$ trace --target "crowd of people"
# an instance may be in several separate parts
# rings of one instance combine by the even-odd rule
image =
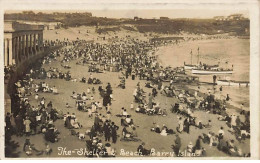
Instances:
[[[92,74],[108,71],[121,73],[119,87],[126,89],[126,82],[129,80],[146,80],[146,84],[143,88],[138,81],[133,93],[133,102],[130,107],[134,112],[150,115],[173,116],[167,113],[166,108],[162,108],[160,103],[155,99],[159,96],[167,96],[164,98],[175,98],[177,101],[170,109],[173,114],[177,114],[178,122],[176,129],[170,129],[164,125],[160,128],[158,124],[150,129],[163,136],[172,135],[176,135],[176,139],[172,147],[177,157],[181,151],[181,135],[185,132],[191,134],[190,125],[200,129],[206,128],[211,129],[212,125],[210,120],[206,123],[195,116],[196,111],[204,111],[210,114],[217,114],[220,121],[226,121],[232,133],[236,135],[237,140],[241,141],[250,137],[250,112],[244,112],[240,114],[246,117],[243,122],[238,116],[226,114],[226,100],[222,101],[215,98],[213,93],[198,95],[198,92],[193,92],[184,88],[178,88],[179,75],[183,75],[186,81],[196,83],[195,79],[191,79],[179,68],[164,67],[159,64],[156,57],[153,53],[159,46],[164,45],[163,41],[148,42],[128,37],[106,44],[94,43],[90,43],[80,40],[74,41],[64,40],[64,45],[69,47],[53,52],[44,58],[38,65],[31,69],[24,79],[18,81],[15,85],[16,93],[12,95],[14,105],[17,108],[12,115],[9,112],[6,116],[6,132],[20,136],[24,135],[27,137],[25,145],[29,148],[24,148],[27,155],[31,155],[32,151],[42,154],[42,152],[31,145],[29,140],[30,135],[39,134],[44,134],[45,141],[53,143],[60,141],[59,130],[55,127],[54,122],[59,119],[64,119],[64,127],[70,130],[72,135],[76,135],[81,140],[85,140],[85,136],[89,135],[86,145],[89,150],[104,151],[105,156],[115,156],[116,154],[111,145],[117,143],[118,131],[120,127],[116,125],[112,118],[111,109],[114,91],[109,81],[104,89],[101,85],[102,83],[98,78],[94,78]],[[80,124],[74,113],[63,114],[62,111],[56,109],[50,100],[47,106],[44,96],[40,97],[38,93],[50,93],[59,94],[57,88],[44,82],[37,83],[36,80],[53,79],[64,79],[67,81],[77,81],[89,84],[100,84],[98,91],[103,102],[93,98],[96,91],[94,87],[88,87],[86,92],[80,93],[72,92],[71,98],[75,100],[75,107],[80,111],[88,112],[86,116],[95,121],[90,130],[83,133],[75,131],[83,127],[82,122]],[[194,153],[198,156],[206,156],[206,152],[202,143],[217,147],[220,151],[222,151],[233,156],[246,156],[240,148],[235,147],[234,140],[224,136],[223,126],[217,135],[211,131],[207,134],[199,135],[194,147],[191,143],[187,146],[187,151]],[[122,112],[116,115],[121,118],[122,135],[120,141],[141,141],[138,137],[134,116],[128,112],[128,109],[122,107]],[[87,65],[91,73],[88,80],[84,77],[78,80],[73,75],[70,71],[62,72],[59,68],[51,67],[47,70],[41,67],[42,65],[60,61],[62,68],[67,69],[71,68],[70,62],[74,60],[79,64]],[[151,151],[144,148],[144,142],[136,150],[146,156]],[[37,104],[31,105],[28,96],[33,96]],[[15,119],[15,125],[11,124],[10,116]],[[87,157],[102,157],[93,154]],[[66,103],[67,108],[74,107]],[[146,92],[144,87],[148,88],[150,92]],[[46,149],[51,149],[46,143]],[[102,143],[103,136],[106,143]],[[106,112],[103,116],[101,110]]]

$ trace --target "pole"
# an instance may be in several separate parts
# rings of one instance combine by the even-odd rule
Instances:
[[[190,53],[191,55],[191,66],[192,64],[192,49]]]
[[[198,49],[198,59],[197,64],[199,64],[199,46]]]

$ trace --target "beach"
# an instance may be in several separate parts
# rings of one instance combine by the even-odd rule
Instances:
[[[90,73],[87,65],[76,65],[77,60],[72,60],[67,64],[71,67],[69,70],[72,75],[72,79],[76,79],[76,82],[57,79],[43,79],[45,80],[35,79],[34,82],[38,83],[43,81],[47,83],[51,86],[55,86],[60,94],[56,95],[49,93],[38,93],[40,98],[45,96],[46,102],[52,101],[54,108],[65,114],[66,112],[75,113],[77,119],[84,127],[75,130],[80,133],[84,133],[92,127],[95,118],[88,117],[88,113],[77,110],[75,104],[75,100],[70,97],[73,91],[78,93],[87,92],[87,88],[94,87],[97,91],[99,85],[95,85],[78,82],[83,77],[89,78],[91,74],[102,81],[102,86],[105,87],[109,81],[113,90],[113,97],[111,109],[112,116],[111,119],[116,124],[120,125],[120,118],[114,115],[119,114],[123,106],[132,116],[134,123],[137,127],[138,138],[142,141],[134,142],[120,141],[120,136],[117,143],[111,146],[116,149],[116,157],[123,157],[122,151],[136,151],[141,142],[145,142],[147,149],[153,148],[157,151],[162,152],[172,152],[171,144],[174,144],[175,135],[163,136],[150,131],[154,124],[162,126],[164,124],[175,131],[178,124],[178,119],[179,115],[171,113],[171,106],[178,102],[178,99],[169,97],[159,94],[155,97],[154,101],[159,102],[161,107],[167,111],[167,116],[153,115],[151,116],[138,113],[130,109],[130,104],[134,101],[133,92],[138,82],[144,90],[147,97],[152,90],[145,87],[146,80],[134,79],[128,78],[125,83],[126,89],[122,89],[117,87],[120,82],[119,76],[122,73],[118,72]],[[159,58],[160,62],[165,66],[169,66],[176,67],[183,66],[183,62],[189,63],[190,49],[193,49],[195,55],[198,45],[201,50],[201,61],[213,64],[223,60],[235,65],[235,73],[230,78],[238,80],[249,80],[249,55],[248,51],[243,51],[244,48],[239,49],[240,45],[239,42],[249,48],[247,40],[238,40],[206,40],[180,43],[179,45],[172,45],[159,47],[159,50],[155,53]],[[86,147],[85,142],[75,136],[71,135],[70,130],[64,127],[64,122],[61,118],[53,123],[60,132],[60,139],[58,143],[49,144],[53,150],[50,157],[84,157],[83,155],[79,156],[76,152],[69,155],[58,155],[59,151],[59,147],[66,147],[67,151]],[[225,121],[219,121],[217,115],[198,110],[196,110],[193,115],[201,120],[204,124],[211,120],[213,125],[210,129],[210,131],[217,133],[220,127],[224,126],[225,136],[230,139],[235,139],[235,135],[230,132]],[[249,111],[249,88],[242,89],[238,88],[224,88],[223,95],[225,96],[226,92],[230,93],[231,98],[235,103],[237,108],[242,100],[245,105],[245,109]],[[208,128],[198,129],[192,125],[190,128],[190,135],[184,132],[179,134],[182,142],[180,151],[185,151],[190,141],[194,144],[199,135],[210,132]],[[220,151],[216,148],[203,144],[208,157],[227,157],[228,155]],[[45,141],[43,135],[30,135],[31,143],[40,149],[44,149]],[[63,57],[59,57],[56,61],[50,61],[52,63],[44,64],[42,68],[47,69],[51,67],[55,67],[63,71],[69,71],[61,66],[60,62]],[[235,145],[242,149],[246,153],[250,152],[250,140],[248,139],[241,143],[236,140]],[[13,138],[21,144],[18,150],[22,151],[22,145],[26,137],[19,137],[13,136]],[[38,102],[34,98],[34,93],[29,98],[30,104],[36,106]],[[96,94],[92,94],[95,100],[102,102],[102,99],[96,90]],[[198,91],[204,93],[213,86],[204,86]],[[77,37],[74,33],[66,37],[73,40]],[[219,46],[216,51],[211,50],[211,44]],[[196,90],[198,86],[186,86],[190,89]],[[93,40],[97,40],[98,36],[90,33],[89,35],[93,36]],[[239,59],[235,61],[231,59],[238,54]],[[204,80],[212,83],[212,76]],[[117,134],[121,136],[122,129],[121,125]],[[63,37],[63,33],[58,31],[58,37]],[[228,47],[235,47],[229,44],[236,44],[235,50]],[[26,153],[21,153],[20,157],[26,157]],[[99,113],[105,114],[104,107]],[[82,31],[87,30],[81,27],[78,30]],[[98,41],[109,44],[109,41]],[[239,65],[242,71],[236,69]],[[183,86],[176,84],[180,89]],[[209,58],[212,56],[217,56],[217,58]],[[138,105],[134,103],[135,109]],[[246,58],[247,62],[242,62]],[[199,81],[204,81],[201,77]],[[70,107],[66,107],[67,102]],[[122,37],[118,32],[119,38]],[[100,139],[105,142],[103,137]],[[50,40],[53,39],[50,34]],[[170,83],[164,83],[165,86]],[[246,54],[248,56],[242,57]],[[225,44],[227,47],[223,47]]]

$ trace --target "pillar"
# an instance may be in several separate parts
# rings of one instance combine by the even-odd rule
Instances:
[[[24,60],[26,56],[25,47],[25,35],[22,35],[22,56]]]
[[[30,36],[30,41],[29,46],[30,44],[29,52],[31,56],[32,54],[32,34],[28,35]]]
[[[40,51],[39,38],[39,33],[37,33],[36,36],[37,40],[36,38],[36,47],[38,53]]]
[[[33,43],[34,55],[36,54],[36,34],[33,34],[34,39]]]
[[[17,38],[17,58],[20,63],[21,60],[21,38],[19,35]]]
[[[39,43],[38,44],[40,49],[42,49],[43,45],[43,32],[41,32],[37,35],[39,36],[38,41]]]
[[[23,56],[24,58],[23,53],[23,36],[20,36],[20,41],[19,39],[20,45],[20,57],[21,61],[24,59]]]
[[[16,37],[14,38],[12,38],[13,50],[12,49],[13,55],[13,64],[16,64]]]
[[[4,66],[8,66],[8,59],[7,46],[8,46],[7,43],[7,39],[4,39]]]
[[[8,39],[8,43],[9,47],[8,45],[9,49],[9,65],[12,65],[13,63],[13,51],[12,40],[13,42],[12,38],[10,39]]]
[[[25,56],[28,57],[28,36],[29,35],[25,34]]]

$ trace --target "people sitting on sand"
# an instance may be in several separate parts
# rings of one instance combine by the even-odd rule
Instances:
[[[152,84],[153,83],[148,82],[146,84],[145,82],[145,87],[150,88],[154,88],[156,86]]]
[[[49,141],[53,143],[57,142],[59,140],[58,135],[59,133],[57,129],[55,128],[54,127],[52,124],[48,124],[48,126],[45,133],[44,132],[45,138],[46,139],[44,140]]]
[[[33,152],[36,152],[36,155],[40,155],[43,154],[43,151],[39,150],[35,148],[34,144],[31,144],[30,139],[26,139],[23,147],[23,151],[25,152],[27,156],[29,156],[33,155]]]
[[[150,154],[151,152],[152,151],[145,148],[145,143],[143,142],[138,146],[137,151],[140,156],[145,156]]]
[[[101,84],[103,83],[99,80],[101,79],[93,78],[89,78],[88,80],[88,84]]]
[[[83,92],[82,95],[82,100],[85,101],[87,100],[87,96],[85,92]]]
[[[54,85],[52,89],[53,94],[58,94],[58,90]]]
[[[120,88],[125,89],[125,78],[123,77],[120,81],[120,82],[118,86],[118,87],[122,87]]]
[[[84,77],[82,77],[81,82],[86,83],[86,78]]]
[[[121,118],[121,126],[128,126],[133,125],[133,120],[130,115],[126,115],[128,116]]]
[[[158,124],[156,126],[151,128],[151,131],[158,133],[163,136],[166,136],[171,134],[175,134],[175,133],[172,129],[168,129],[164,123],[161,129],[160,128]]]

